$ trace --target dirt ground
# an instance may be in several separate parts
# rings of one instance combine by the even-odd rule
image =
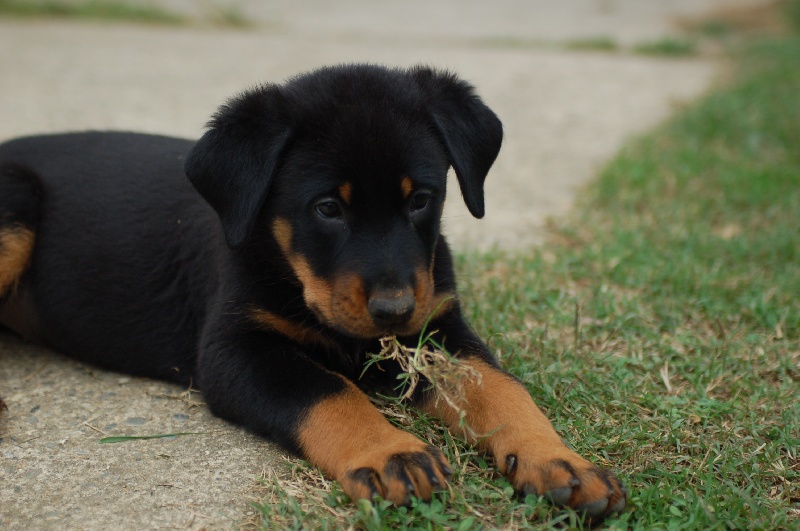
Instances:
[[[234,30],[201,26],[184,28],[0,19],[0,141],[22,135],[65,130],[122,129],[197,137],[215,107],[240,90],[261,82],[277,81],[324,64],[365,61],[395,65],[429,64],[454,70],[472,83],[505,123],[505,144],[487,183],[487,215],[483,221],[472,220],[453,186],[443,226],[457,248],[513,247],[541,243],[547,218],[567,212],[577,192],[626,139],[662,121],[675,107],[700,95],[721,71],[721,59],[705,56],[683,59],[651,58],[628,53],[566,50],[557,43],[607,36],[623,46],[678,34],[678,18],[698,15],[720,7],[755,4],[754,0],[509,0],[489,3],[477,0],[412,1],[396,3],[355,0],[334,3],[317,0],[261,2],[245,0],[238,4],[256,28]],[[196,393],[158,382],[96,370],[0,332],[0,393],[9,408],[0,421],[0,529],[233,528],[251,511],[247,504],[259,472],[280,465],[280,449],[210,416]],[[176,438],[98,444],[104,435],[146,435],[177,432],[199,433]],[[160,4],[195,15],[199,2],[168,0]]]

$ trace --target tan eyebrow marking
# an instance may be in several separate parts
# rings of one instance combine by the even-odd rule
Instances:
[[[408,198],[413,190],[413,184],[411,179],[407,176],[402,178],[400,185],[402,192],[404,198]]]
[[[342,200],[348,205],[350,204],[352,196],[352,183],[346,182],[338,187],[339,194]]]

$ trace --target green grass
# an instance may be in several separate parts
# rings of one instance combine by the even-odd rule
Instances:
[[[246,29],[253,28],[257,25],[248,18],[246,14],[239,8],[235,5],[221,7],[215,7],[209,6],[207,9],[208,12],[207,17],[209,22],[214,25],[220,27]]]
[[[254,23],[235,5],[219,6],[209,4],[204,7],[205,14],[196,19],[159,7],[155,3],[145,3],[133,0],[0,0],[0,17],[60,19],[84,21],[101,21],[176,26],[184,26],[194,24],[208,25],[216,27],[245,29],[255,27]]]
[[[675,57],[681,57],[695,55],[697,52],[696,44],[691,40],[668,37],[659,40],[637,44],[633,49],[635,53],[652,56]]]
[[[733,33],[735,30],[730,23],[724,20],[711,18],[702,22],[694,28],[693,27],[694,32],[702,36],[714,39],[718,39],[723,38]]]
[[[460,256],[457,264],[462,294],[470,320],[511,371],[522,379],[568,442],[596,463],[614,468],[624,480],[630,493],[630,509],[607,525],[637,529],[791,529],[800,526],[800,175],[800,36],[753,42],[739,55],[739,72],[732,82],[676,116],[668,124],[627,146],[587,191],[573,220],[553,228],[552,243],[526,252]],[[287,470],[265,480],[257,525],[265,527],[479,529],[576,525],[575,514],[554,511],[536,500],[514,502],[509,484],[497,476],[492,462],[450,436],[435,423],[396,407],[387,410],[391,420],[442,447],[456,470],[451,491],[433,503],[399,509],[362,502],[357,506],[347,503],[339,488],[299,461],[290,461]]]
[[[56,0],[0,0],[0,16],[10,16],[24,18],[57,18],[87,20],[101,20],[121,22],[130,22],[167,25],[182,25],[187,23],[186,19],[180,15],[154,6],[129,3],[113,0],[94,0],[78,1]]]
[[[616,41],[610,37],[596,37],[592,38],[576,39],[565,42],[564,47],[569,50],[610,51],[616,51],[619,47]]]
[[[603,36],[580,38],[563,41],[550,41],[539,39],[514,37],[508,36],[504,37],[499,36],[495,37],[480,38],[472,40],[473,44],[483,47],[507,49],[559,49],[580,51],[619,52],[621,49],[617,42],[610,37]]]

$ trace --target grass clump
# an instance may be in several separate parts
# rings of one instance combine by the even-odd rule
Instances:
[[[458,256],[457,267],[466,314],[507,368],[524,382],[563,436],[582,455],[617,472],[629,488],[629,510],[606,524],[613,528],[650,529],[792,529],[800,525],[800,219],[800,37],[794,35],[751,43],[739,57],[739,72],[729,85],[680,113],[666,125],[627,146],[586,193],[573,220],[554,227],[551,244],[525,252]],[[388,419],[442,449],[455,469],[451,489],[432,502],[399,509],[363,502],[354,508],[338,488],[296,460],[278,476],[265,479],[257,527],[481,529],[570,527],[578,524],[575,513],[557,511],[532,498],[520,504],[492,461],[453,437],[438,424],[397,404],[383,407]]]
[[[423,331],[417,346],[413,348],[404,346],[394,336],[380,339],[381,351],[373,356],[366,365],[367,368],[374,363],[382,361],[391,361],[398,364],[401,370],[399,388],[403,391],[399,400],[406,400],[412,397],[419,384],[423,381],[437,390],[436,400],[444,400],[452,408],[460,413],[462,420],[465,415],[463,408],[464,386],[470,380],[480,385],[481,377],[480,373],[470,366],[460,362],[459,358],[453,356],[433,339],[435,332],[427,333]]]

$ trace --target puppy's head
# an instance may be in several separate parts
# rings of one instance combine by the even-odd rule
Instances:
[[[186,172],[194,186],[219,214],[228,243],[232,248],[261,243],[252,241],[264,226],[302,285],[305,303],[321,321],[343,333],[364,339],[389,333],[410,334],[418,331],[441,300],[433,285],[433,269],[448,168],[453,166],[467,207],[476,218],[484,215],[483,182],[500,148],[503,130],[498,119],[474,94],[472,87],[450,74],[423,68],[392,70],[374,66],[343,66],[323,69],[295,78],[283,86],[269,85],[245,93],[225,104],[212,119],[209,131],[196,143],[186,162]]]

